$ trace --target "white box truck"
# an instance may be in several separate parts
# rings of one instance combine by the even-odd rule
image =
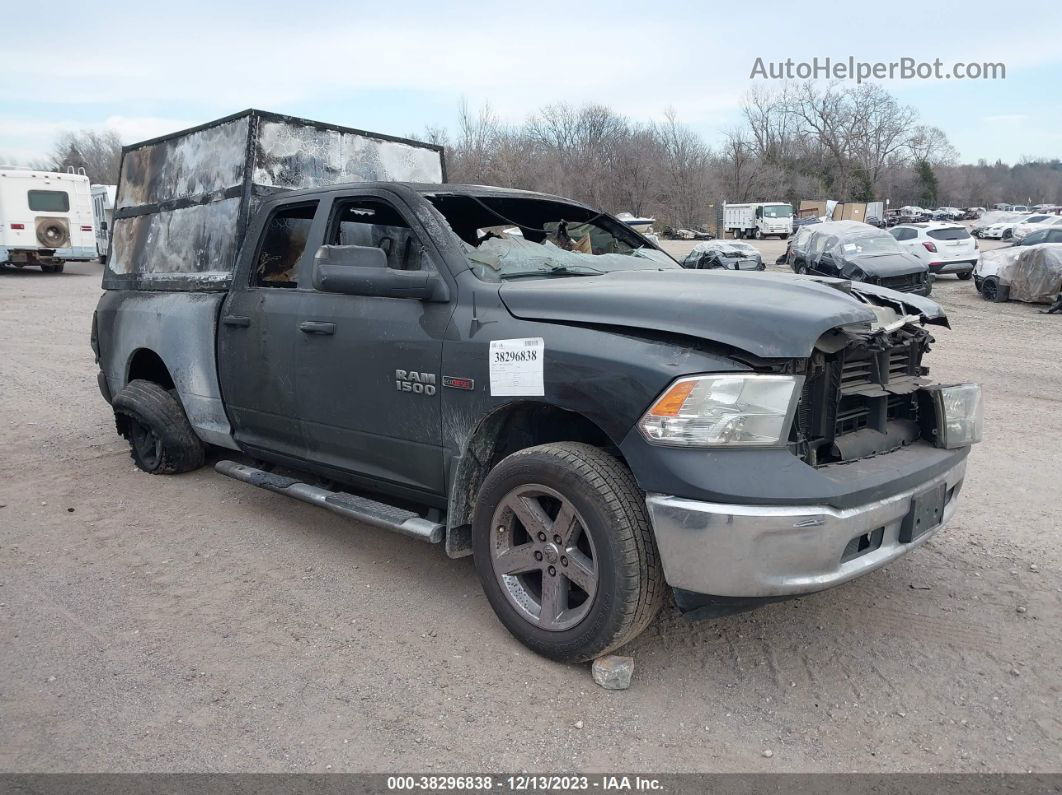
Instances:
[[[101,263],[106,264],[110,238],[110,230],[113,223],[113,213],[115,204],[117,185],[93,184],[91,190],[97,253]]]
[[[0,167],[0,264],[9,264],[19,268],[38,265],[45,273],[61,273],[66,262],[96,260],[97,254],[89,180],[84,174],[38,171],[22,168]]]
[[[785,240],[792,232],[793,209],[790,204],[781,202],[766,202],[760,203],[723,204],[724,231],[733,233],[736,238],[760,238],[770,235],[776,235]]]

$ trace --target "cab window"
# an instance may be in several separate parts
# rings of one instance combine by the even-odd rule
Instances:
[[[275,210],[267,222],[257,256],[252,282],[253,286],[289,288],[297,287],[297,267],[305,252],[311,226],[317,207],[317,202],[285,206]]]
[[[388,267],[397,270],[423,270],[431,267],[415,234],[403,217],[391,206],[381,200],[350,200],[338,202],[326,241],[331,245],[350,245],[381,248],[386,254]]]

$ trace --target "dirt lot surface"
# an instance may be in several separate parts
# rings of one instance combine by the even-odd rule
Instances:
[[[631,690],[611,693],[594,686],[587,666],[557,665],[529,653],[506,633],[482,596],[470,559],[450,561],[438,547],[358,526],[309,506],[221,477],[208,468],[180,477],[153,477],[136,471],[97,390],[88,336],[101,270],[93,263],[56,275],[0,268],[0,385],[5,410],[0,429],[0,769],[7,771],[342,771],[448,770],[453,771],[1056,771],[1062,769],[1062,555],[1058,518],[1062,452],[1062,317],[1040,315],[1031,305],[982,303],[969,282],[940,278],[933,294],[951,314],[954,330],[940,330],[928,361],[936,379],[981,381],[986,393],[986,440],[975,449],[955,522],[914,554],[845,587],[722,620],[692,624],[668,610],[629,649],[637,665]],[[759,243],[772,264],[781,243]]]

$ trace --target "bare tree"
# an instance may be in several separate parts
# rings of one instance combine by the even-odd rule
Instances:
[[[83,169],[92,183],[103,184],[117,184],[121,157],[122,142],[118,134],[113,130],[98,131],[86,129],[75,132],[66,132],[59,135],[53,147],[50,159],[52,169],[65,172],[68,168]]]

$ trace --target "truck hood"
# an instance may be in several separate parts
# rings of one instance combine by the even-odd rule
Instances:
[[[876,314],[860,299],[846,290],[865,296],[868,301],[901,306],[905,314],[921,316],[925,322],[948,325],[941,306],[927,299],[865,284],[795,275],[707,270],[617,271],[598,276],[559,278],[503,283],[499,295],[511,314],[523,319],[635,328],[673,333],[711,340],[766,358],[808,358],[822,334],[841,325],[876,322]]]

